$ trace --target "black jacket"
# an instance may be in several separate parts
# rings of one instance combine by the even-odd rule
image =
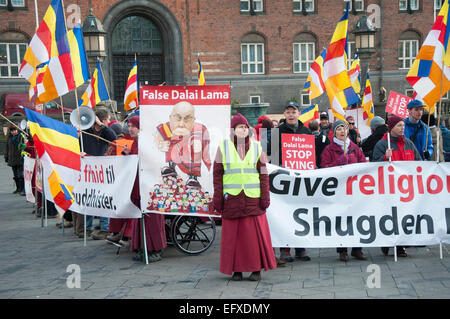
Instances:
[[[373,161],[373,151],[377,143],[384,135],[387,131],[388,129],[386,125],[381,125],[376,128],[374,132],[361,143],[361,147],[365,156],[369,157],[369,161]]]
[[[317,168],[320,168],[321,162],[321,154],[325,147],[330,144],[330,142],[329,137],[322,133],[317,131],[312,133],[315,137],[315,148],[316,164]]]
[[[309,128],[305,127],[302,122],[298,119],[298,126],[296,130],[292,130],[286,123],[284,123],[277,127],[272,129],[271,134],[271,138],[268,142],[267,152],[271,159],[271,163],[277,165],[281,165],[282,161],[281,142],[281,138],[282,134],[312,134]],[[276,147],[272,155],[272,143]],[[278,157],[278,162],[276,161]]]
[[[108,143],[97,138],[91,135],[83,134],[83,151],[87,154],[93,156],[103,156],[107,151],[109,147]],[[98,136],[109,141],[113,141],[117,139],[115,132],[110,128],[105,126],[99,131],[97,131],[92,127],[85,131]]]

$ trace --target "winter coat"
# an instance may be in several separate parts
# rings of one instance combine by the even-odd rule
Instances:
[[[391,146],[392,150],[393,148],[392,157],[392,161],[420,161],[421,159],[420,155],[412,141],[403,136],[397,137],[390,136]],[[385,134],[381,140],[376,143],[373,153],[373,161],[386,161],[390,160],[385,157],[386,150],[388,149],[388,145],[387,134]]]
[[[430,132],[428,132],[428,143],[427,140],[427,132],[428,128],[426,124],[421,121],[417,123],[412,123],[409,118],[405,118],[405,128],[404,135],[413,142],[422,158],[423,160],[423,153],[425,149],[425,145],[427,144],[427,150],[431,158],[434,148],[433,149],[432,137]],[[413,138],[414,134],[418,129],[418,132],[415,138]]]
[[[385,125],[379,125],[375,130],[369,137],[362,142],[361,147],[362,150],[366,157],[369,157],[369,161],[372,161],[374,148],[377,143],[384,135],[388,130],[387,126]]]
[[[321,167],[324,168],[345,165],[349,164],[367,162],[363,152],[356,144],[351,141],[347,149],[347,154],[344,153],[340,146],[333,141],[331,143],[327,146],[326,146],[321,155]]]
[[[223,155],[219,146],[213,168],[214,197],[213,202],[215,210],[221,213],[223,219],[233,219],[251,216],[255,216],[264,214],[266,209],[270,204],[269,178],[267,173],[266,164],[267,160],[265,154],[262,153],[257,164],[257,169],[259,173],[261,194],[260,198],[251,198],[246,196],[243,189],[238,195],[234,196],[229,194],[227,199],[224,198],[223,191],[223,179],[224,171],[222,161]],[[242,160],[249,150],[250,140],[248,136],[245,140],[245,150],[243,155],[239,146],[237,148]],[[237,146],[237,139],[234,137],[234,145]]]
[[[315,137],[315,149],[316,163],[316,167],[319,168],[321,167],[321,155],[326,146],[330,144],[330,139],[324,134],[318,131],[316,131],[312,133]]]
[[[8,166],[18,166],[23,165],[23,159],[21,155],[22,149],[19,148],[20,145],[24,145],[24,138],[22,134],[18,132],[18,134],[14,136],[10,135],[9,136],[7,140],[6,147],[5,156],[4,154],[5,162],[7,162]]]
[[[87,154],[93,156],[102,156],[108,151],[109,145],[108,143],[93,136],[85,134],[84,133],[82,137],[83,145],[83,151]],[[98,136],[109,141],[113,141],[117,139],[115,132],[110,128],[106,126],[103,126],[100,131],[96,131],[93,126],[85,131],[88,133],[93,134]]]

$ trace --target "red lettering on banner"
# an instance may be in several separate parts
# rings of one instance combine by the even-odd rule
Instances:
[[[352,176],[347,179],[346,190],[346,194],[348,195],[352,195],[353,193],[353,189],[352,184],[355,180],[356,182],[358,178],[358,176]]]
[[[381,165],[378,169],[378,184],[379,194],[385,194],[384,179],[384,173],[383,168]]]
[[[359,187],[362,193],[366,195],[369,195],[374,194],[374,190],[368,190],[367,187],[374,187],[375,185],[375,179],[370,175],[363,175],[360,180]]]
[[[417,175],[418,192],[420,194],[424,194],[424,189],[423,184],[422,175],[418,174],[420,175]],[[420,167],[416,167],[418,168],[416,169],[418,173],[420,173],[422,172],[422,168],[419,166]]]
[[[443,191],[443,183],[442,179],[439,176],[435,175],[430,175],[427,180],[427,189],[428,193],[433,194],[437,194]],[[433,190],[431,187],[431,182],[433,179],[435,180],[437,185],[436,189]]]
[[[408,194],[408,197],[404,198],[405,197],[400,197],[400,201],[404,202],[408,202],[412,200],[414,197],[414,193],[413,176],[411,175],[401,175],[398,180],[398,187],[399,191],[403,194]],[[405,188],[403,187],[404,181],[407,181],[407,187]]]

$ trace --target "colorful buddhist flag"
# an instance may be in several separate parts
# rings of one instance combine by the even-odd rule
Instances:
[[[345,113],[344,109],[348,106],[359,102],[360,100],[353,88],[347,71],[346,58],[346,52],[345,54],[347,36],[349,3],[347,2],[346,10],[343,16],[338,23],[327,51],[326,57],[324,63],[324,81],[328,97],[329,97],[331,108],[335,117],[342,120],[345,120]]]
[[[356,53],[355,58],[352,63],[350,70],[348,72],[353,89],[354,89],[355,93],[359,94],[361,90],[360,68],[360,62],[359,55],[360,54]]]
[[[99,103],[110,99],[106,86],[102,72],[100,61],[97,61],[97,65],[90,82],[86,90],[80,98],[79,105],[89,106],[93,108]]]
[[[311,66],[303,91],[308,91],[310,100],[318,97],[322,95],[326,88],[323,79],[323,65],[324,61],[327,52],[325,48],[320,55],[319,55]]]
[[[306,127],[310,121],[314,120],[319,119],[319,109],[318,104],[315,104],[301,111],[299,118],[300,122],[301,121]]]
[[[369,127],[371,121],[375,114],[374,113],[374,106],[373,102],[372,89],[371,87],[369,74],[367,74],[366,84],[363,99],[362,101],[363,117],[364,120],[368,119],[366,123]]]
[[[199,57],[198,59],[198,85],[205,85],[206,83],[203,69]]]
[[[78,87],[84,83],[89,80],[89,70],[86,53],[84,45],[84,38],[80,23],[79,25],[78,23],[73,29],[68,31],[68,40],[70,48],[73,67],[74,74],[75,86]]]
[[[428,34],[411,67],[406,77],[408,81],[427,106],[434,106],[439,99],[450,89],[450,57],[449,42],[450,28],[447,27],[450,7],[448,0],[446,0],[443,4],[434,24],[431,30]]]
[[[137,107],[138,105],[138,83],[137,66],[137,62],[135,57],[135,61],[128,78],[126,89],[124,97],[124,108],[127,112],[128,111]]]
[[[48,189],[51,194],[45,193],[45,196],[53,201],[58,212],[62,215],[72,204],[74,200],[73,194],[71,193],[80,173],[80,149],[77,131],[73,126],[64,123],[50,118],[33,111],[25,108],[30,130],[36,149],[38,156],[42,163],[44,170],[44,180],[48,181]]]

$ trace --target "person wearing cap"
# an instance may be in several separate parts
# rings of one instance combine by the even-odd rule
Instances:
[[[353,116],[347,116],[346,119],[347,122],[349,127],[349,136],[350,140],[354,142],[356,145],[360,146],[361,139],[360,134],[357,128],[356,127],[355,120]]]
[[[6,164],[11,167],[13,172],[13,179],[16,186],[16,190],[12,193],[16,194],[17,193],[24,196],[25,194],[24,185],[23,164],[24,160],[20,153],[26,148],[25,141],[25,136],[19,132],[17,127],[12,124],[9,128],[9,134],[7,135],[6,150],[4,156]]]
[[[376,144],[384,135],[388,129],[384,119],[379,116],[374,116],[370,122],[370,127],[372,134],[362,141],[361,148],[365,156],[369,158],[369,161],[372,161],[373,157],[373,150]]]
[[[422,159],[426,160],[430,159],[433,153],[434,148],[433,148],[431,132],[429,131],[427,126],[421,119],[423,114],[423,110],[424,104],[419,100],[412,100],[407,105],[409,116],[405,121],[405,126],[404,135],[412,141],[416,147],[420,154]]]
[[[267,152],[271,157],[271,163],[277,165],[282,166],[282,144],[281,142],[283,134],[312,134],[310,130],[298,119],[300,115],[299,106],[297,103],[291,101],[286,104],[284,108],[284,112],[285,122],[272,130],[272,137],[268,144]],[[280,259],[283,261],[291,262],[295,260],[290,254],[290,248],[280,248]],[[304,261],[309,261],[310,258],[304,248],[295,248],[295,257]],[[276,149],[274,154],[271,153],[272,149],[271,143],[278,135],[278,148]]]
[[[346,122],[342,120],[336,120],[333,124],[332,128],[333,136],[331,143],[323,150],[321,157],[321,167],[323,168],[339,166],[356,163],[361,163],[367,161],[361,149],[353,142],[348,138],[348,126]],[[361,248],[352,248],[351,256],[352,256],[359,260],[366,260]],[[349,259],[346,248],[338,247],[337,251],[339,254],[339,259],[342,261],[348,261]]]
[[[276,268],[277,264],[272,246],[270,232],[267,219],[265,213],[270,204],[270,194],[268,173],[266,167],[267,158],[259,142],[250,137],[251,133],[249,123],[245,117],[238,113],[232,117],[230,138],[223,140],[219,145],[213,167],[213,174],[214,194],[213,201],[214,209],[222,215],[222,226],[220,256],[220,272],[225,274],[232,275],[232,280],[238,281],[243,279],[243,272],[252,272],[248,279],[252,281],[260,281],[262,269],[268,270]]]
[[[321,112],[320,115],[320,132],[324,135],[328,137],[329,136],[329,132],[331,128],[331,126],[329,122],[329,117],[327,112]]]
[[[393,115],[388,120],[388,131],[390,134],[390,140],[391,148],[388,148],[388,136],[386,133],[381,140],[379,140],[375,146],[373,153],[373,157],[374,161],[390,161],[388,160],[397,161],[420,161],[421,159],[420,155],[412,141],[405,137],[404,133],[405,129],[405,120],[399,116]],[[397,246],[397,256],[403,257],[407,257],[406,249],[402,246]],[[389,251],[389,247],[382,247],[381,249],[384,255],[387,256]]]

